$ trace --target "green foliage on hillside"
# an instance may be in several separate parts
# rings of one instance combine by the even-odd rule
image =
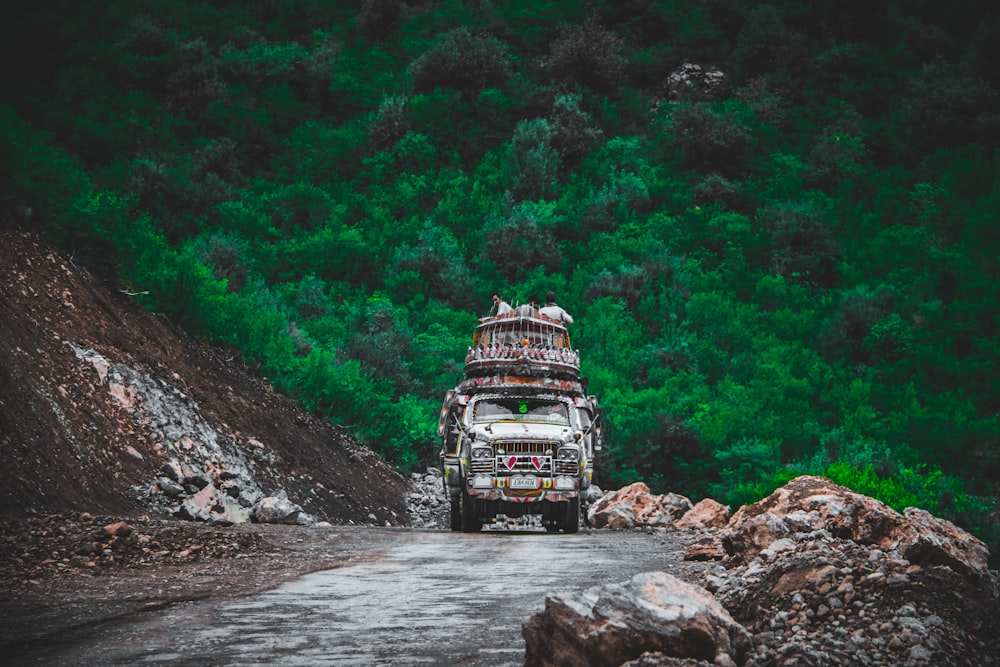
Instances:
[[[517,303],[552,289],[577,321],[573,331],[591,387],[607,411],[608,460],[603,485],[645,480],[653,489],[750,503],[800,472],[819,473],[899,507],[917,503],[996,541],[1000,451],[1000,233],[998,27],[986,5],[811,3],[772,2],[482,3],[398,1],[207,3],[149,0],[124,4],[86,1],[20,6],[9,15],[3,38],[11,68],[0,108],[3,205],[150,308],[167,314],[195,334],[238,351],[242,359],[313,411],[346,426],[404,471],[434,461],[436,408],[458,377],[471,330],[495,289]]]

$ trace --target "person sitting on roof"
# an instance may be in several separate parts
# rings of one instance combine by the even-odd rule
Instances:
[[[555,321],[569,324],[573,324],[573,318],[562,308],[555,303],[555,292],[549,291],[546,295],[546,305],[539,309],[539,313]]]
[[[500,316],[505,315],[513,310],[509,304],[501,298],[499,294],[495,292],[490,296],[496,310],[495,315]]]
[[[536,295],[532,295],[526,304],[521,305],[516,308],[517,315],[529,317],[533,315],[538,308],[538,305],[540,300]]]

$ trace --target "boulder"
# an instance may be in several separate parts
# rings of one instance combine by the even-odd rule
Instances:
[[[132,534],[133,530],[132,526],[123,521],[119,521],[104,526],[103,531],[103,535],[109,537],[113,536],[122,537],[127,537]]]
[[[781,516],[768,512],[759,514],[742,516],[737,523],[734,517],[720,536],[721,541],[728,555],[732,557],[737,557],[744,561],[751,560],[774,542],[789,536],[794,532]]]
[[[218,495],[215,488],[211,486],[206,486],[183,500],[176,510],[176,514],[181,518],[199,521],[208,521],[211,515],[212,508],[216,504],[217,496]]]
[[[683,557],[684,561],[719,561],[725,559],[726,553],[719,539],[713,535],[710,535],[692,543],[688,546]]]
[[[184,499],[174,512],[180,518],[205,522],[215,525],[231,525],[237,523],[244,523],[250,520],[250,514],[238,501],[213,486],[209,485]]]
[[[982,541],[946,520],[934,516],[924,510],[910,507],[904,511],[905,522],[899,528],[897,550],[911,563],[924,566],[935,565],[946,565],[968,577],[979,578],[986,574],[988,570],[989,550]]]
[[[186,478],[192,474],[191,469],[179,461],[173,459],[169,459],[164,464],[162,468],[162,472],[165,477],[178,484],[182,484]]]
[[[803,476],[794,479],[759,502],[740,508],[718,534],[728,558],[736,562],[750,562],[779,539],[800,537],[823,530],[833,537],[895,553],[915,565],[946,565],[968,577],[984,577],[988,566],[988,550],[983,542],[948,521],[934,517],[924,510],[909,507],[903,515],[875,499],[859,494],[821,477]]]
[[[594,484],[592,484],[581,492],[581,499],[583,503],[588,506],[592,505],[600,500],[604,495],[604,493],[600,487]]]
[[[696,504],[673,523],[676,529],[709,529],[720,528],[726,525],[729,519],[729,511],[727,507],[712,499],[706,498]]]
[[[629,582],[592,587],[579,594],[555,594],[547,596],[544,611],[533,616],[521,629],[526,643],[525,666],[542,667],[558,665],[578,665],[584,667],[616,666],[652,652],[658,652],[666,656],[712,661],[720,665],[742,664],[751,646],[751,637],[707,591],[662,572],[636,574]]]
[[[169,498],[176,498],[182,496],[186,493],[184,487],[175,481],[165,476],[157,477],[157,484],[162,493]]]
[[[630,504],[615,504],[598,512],[591,513],[589,518],[591,527],[598,528],[604,528],[614,530],[625,530],[635,528],[636,524],[633,508]]]
[[[685,62],[671,72],[665,82],[668,95],[667,100],[672,103],[677,103],[696,92],[702,99],[710,100],[716,99],[718,90],[726,77],[722,72],[714,68],[703,68],[700,64]]]
[[[826,529],[835,537],[888,548],[894,540],[893,536],[902,519],[902,515],[877,500],[851,491],[824,478],[809,476],[802,476],[794,479],[762,500],[742,507],[733,515],[720,536],[728,554],[750,561],[772,541],[791,534]]]
[[[677,494],[653,495],[646,484],[638,482],[614,492],[606,494],[593,504],[588,511],[589,525],[594,528],[625,529],[637,527],[671,527],[676,519],[681,517],[693,507],[689,499]]]
[[[308,514],[298,505],[289,500],[284,490],[280,490],[274,494],[263,498],[255,503],[250,513],[251,521],[258,523],[270,523],[300,525],[311,525],[315,524],[315,518]]]

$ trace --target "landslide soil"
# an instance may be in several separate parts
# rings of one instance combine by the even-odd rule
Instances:
[[[242,595],[306,572],[346,563],[366,550],[364,532],[344,528],[351,525],[405,525],[407,483],[399,474],[339,428],[308,413],[296,402],[278,394],[232,351],[192,339],[167,319],[142,309],[127,293],[106,286],[30,232],[0,218],[0,631],[0,656],[19,646],[183,600]],[[142,499],[167,459],[163,442],[109,394],[92,366],[80,361],[72,346],[96,351],[112,363],[122,363],[171,385],[196,401],[201,415],[249,451],[267,453],[256,474],[265,491],[285,489],[290,499],[323,523],[312,527],[248,524],[224,527],[174,519]]]

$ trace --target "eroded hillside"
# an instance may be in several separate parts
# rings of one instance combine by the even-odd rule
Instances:
[[[0,469],[0,513],[10,517],[76,510],[121,515],[155,512],[187,514],[223,523],[244,519],[252,503],[282,490],[311,517],[333,523],[405,524],[405,479],[337,427],[318,419],[253,375],[236,355],[191,339],[164,318],[142,310],[125,294],[104,289],[90,274],[27,231],[0,228]]]

